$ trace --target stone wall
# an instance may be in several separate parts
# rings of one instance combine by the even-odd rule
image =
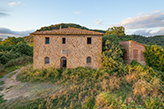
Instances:
[[[33,39],[34,40],[33,51],[33,68],[36,69],[43,68],[47,68],[48,66],[52,66],[56,68],[60,68],[60,60],[63,56],[67,58],[67,68],[75,68],[80,66],[84,67],[88,66],[97,69],[95,68],[100,68],[101,66],[100,62],[98,60],[98,53],[101,53],[102,51],[102,36],[90,36],[84,35],[86,36],[80,35],[35,35]],[[91,58],[91,64],[86,64],[86,59],[89,55]],[[45,64],[45,62],[44,58],[49,56],[50,62],[49,64]],[[92,38],[92,42],[91,44],[87,44],[87,37],[91,37]],[[49,40],[49,44],[45,44],[45,37],[49,37],[50,41]],[[66,44],[62,44],[62,38],[66,38]]]

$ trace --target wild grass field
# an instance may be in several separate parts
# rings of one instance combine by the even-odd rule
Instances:
[[[67,69],[63,70],[57,69],[50,67],[47,69],[37,70],[33,70],[32,66],[29,67],[22,70],[20,74],[17,77],[18,80],[23,82],[38,83],[46,82],[57,85],[62,85],[63,87],[62,89],[55,93],[50,94],[43,97],[44,93],[40,94],[40,98],[29,100],[25,99],[21,100],[16,100],[12,102],[7,105],[1,104],[2,108],[27,109],[31,108],[42,109],[59,109],[57,108],[64,109],[94,109],[92,108],[99,109],[105,109],[109,108],[114,109],[131,109],[135,108],[140,109],[162,109],[164,106],[164,94],[163,79],[164,75],[160,72],[152,69],[151,67],[138,65],[132,66],[134,65],[128,65],[121,69],[125,71],[121,73],[111,71],[113,70],[101,69],[96,70],[89,68],[83,68],[81,67],[73,69]]]

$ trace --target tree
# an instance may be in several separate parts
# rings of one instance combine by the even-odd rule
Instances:
[[[122,71],[124,65],[124,62],[122,58],[123,54],[123,50],[121,46],[120,45],[119,43],[118,45],[119,39],[117,36],[118,35],[105,35],[107,36],[103,36],[103,52],[101,56],[100,57],[101,64],[103,68],[110,69],[111,71],[111,69],[119,72],[123,72]],[[116,38],[113,37],[116,36]]]
[[[151,67],[157,70],[163,71],[164,73],[164,49],[163,48],[156,45],[148,45],[150,46],[145,46],[145,48],[144,55],[146,64]]]
[[[13,49],[13,51],[23,55],[24,54],[25,55],[32,56],[33,54],[33,47],[31,47],[25,43],[21,42],[19,43],[13,47],[12,51]]]
[[[112,34],[110,35],[116,34],[118,36],[125,36],[125,28],[122,26],[117,27],[113,26],[115,27],[108,28],[106,32],[106,35]]]
[[[1,41],[1,45],[7,46],[14,45],[15,45],[20,42],[24,42],[24,39],[21,37],[17,38],[13,37],[9,37],[3,41]]]

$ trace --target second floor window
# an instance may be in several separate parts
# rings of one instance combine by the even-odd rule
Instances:
[[[87,44],[91,44],[91,38],[87,38]]]
[[[45,44],[49,44],[49,37],[45,37]]]
[[[66,42],[66,38],[62,38],[62,44],[65,44]]]

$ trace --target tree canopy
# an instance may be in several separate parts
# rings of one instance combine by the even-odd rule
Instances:
[[[106,34],[106,35],[111,34],[111,35],[116,34],[118,36],[125,36],[125,28],[122,26],[117,27],[113,26],[113,27],[107,29]]]

